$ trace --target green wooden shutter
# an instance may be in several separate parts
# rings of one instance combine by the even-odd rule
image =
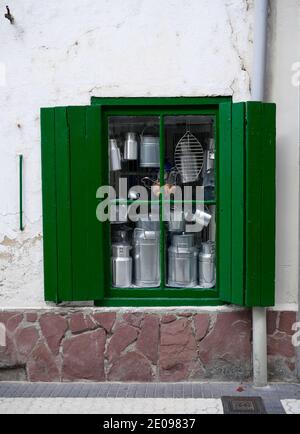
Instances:
[[[275,129],[276,121],[276,108],[274,104],[268,104],[249,102],[246,106],[246,156],[245,179],[245,212],[246,216],[245,245],[246,276],[245,285],[245,305],[250,306],[272,306],[275,302],[275,209],[276,177],[275,173],[276,157],[276,133]]]
[[[276,108],[274,104],[255,102],[233,104],[232,109],[232,261],[232,292],[231,297],[223,300],[236,304],[248,306],[273,306],[275,302],[275,230],[276,160]]]
[[[96,192],[100,185],[105,184],[104,173],[102,166],[107,159],[107,147],[101,147],[101,105],[91,107],[70,107],[46,108],[41,110],[42,172],[43,196],[44,275],[45,298],[48,302],[100,300],[104,297],[104,279],[103,258],[105,231],[104,224],[99,222],[96,217],[96,209],[97,205]]]

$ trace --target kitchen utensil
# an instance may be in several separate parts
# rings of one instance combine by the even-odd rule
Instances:
[[[177,144],[175,149],[175,153],[174,158],[176,167],[181,177],[183,184],[189,183],[197,181],[200,174],[203,166],[204,154],[203,149],[201,144],[195,136],[191,132],[187,131]]]
[[[194,221],[198,224],[204,227],[207,227],[210,223],[212,217],[209,213],[199,209],[197,209],[194,215]]]
[[[212,216],[207,212],[200,209],[196,209],[195,214],[190,211],[185,212],[185,218],[186,222],[191,223],[189,224],[195,223],[200,226],[199,227],[199,232],[201,231],[210,224]]]
[[[168,285],[172,287],[193,287],[197,286],[197,263],[198,251],[195,244],[194,234],[186,234],[176,235],[178,234],[172,236],[172,243],[168,250]]]
[[[126,133],[124,147],[124,160],[137,160],[138,156],[138,145],[136,137],[136,134],[133,132],[128,132],[130,133]]]
[[[142,133],[141,137],[140,150],[140,167],[153,167],[155,168],[160,166],[159,140],[159,137],[157,137],[149,135],[143,135]]]
[[[118,244],[112,244],[112,259],[111,257],[112,264],[112,283],[114,287],[119,287],[121,288],[130,287],[132,283],[132,259],[130,256],[130,250],[133,248],[129,244],[122,243]]]
[[[199,267],[199,285],[203,288],[213,288],[216,282],[215,271],[215,243],[210,241],[201,244],[201,250],[199,254],[199,259],[198,263]]]
[[[117,140],[115,139],[110,139],[109,141],[110,167],[110,171],[117,171],[121,170],[121,155],[120,150],[117,144]]]
[[[144,186],[154,194],[154,196],[158,197],[160,193],[160,186],[159,177],[156,177],[155,179],[148,177],[143,177],[141,181]]]
[[[129,193],[128,194],[128,198],[131,200],[136,200],[140,198],[140,193],[134,190],[135,189],[130,189]]]

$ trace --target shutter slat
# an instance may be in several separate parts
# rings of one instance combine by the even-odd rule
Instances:
[[[67,109],[64,107],[55,108],[55,129],[56,151],[56,171],[57,217],[58,262],[58,278],[59,300],[64,301],[73,301],[72,261],[71,251],[72,247],[71,218],[71,205],[70,154],[69,131],[67,116]]]
[[[276,108],[275,104],[262,104],[263,131],[264,145],[262,151],[262,236],[261,251],[262,265],[261,288],[261,306],[273,306],[275,303],[275,250],[276,228],[276,145],[275,141],[276,133]]]
[[[231,126],[231,119],[232,103],[222,103],[220,106],[220,112],[219,116],[220,122],[220,135],[222,138],[220,146],[218,146],[218,173],[217,177],[218,185],[218,211],[217,215],[218,221],[217,246],[218,254],[217,256],[219,260],[217,264],[219,280],[220,294],[221,299],[225,301],[231,302],[232,297],[231,274],[230,259],[231,261],[231,202],[232,198],[231,183],[231,172],[232,158],[231,151],[232,147]]]
[[[232,105],[232,299],[232,303],[240,305],[244,305],[244,223],[244,197],[245,193],[244,184],[244,145],[245,131],[244,127],[245,123],[245,103],[237,103]]]
[[[57,258],[57,221],[56,184],[56,176],[55,133],[55,113],[53,108],[43,108],[41,111],[41,149],[42,171],[43,221],[43,248],[44,270],[44,292],[46,301],[58,302],[58,281]]]

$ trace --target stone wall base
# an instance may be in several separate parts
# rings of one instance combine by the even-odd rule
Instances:
[[[62,309],[55,310],[11,311],[0,312],[0,327],[6,330],[6,342],[0,341],[0,380],[57,381],[98,381],[165,382],[214,380],[219,381],[252,381],[251,312],[246,310],[228,312],[194,313],[183,311],[151,313],[141,312],[126,313],[85,308],[77,309]],[[296,314],[292,312],[277,312],[269,311],[268,316],[268,352],[269,376],[271,381],[296,381],[296,366],[295,349],[292,344],[292,325],[296,320]]]

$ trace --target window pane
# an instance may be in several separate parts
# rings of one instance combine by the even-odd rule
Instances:
[[[112,287],[131,287],[148,288],[160,286],[160,232],[159,209],[159,181],[160,159],[159,117],[150,116],[115,116],[109,118],[109,135],[108,140],[109,152],[110,184],[114,189],[115,193],[111,205]]]
[[[166,262],[165,267],[167,279],[167,286],[187,288],[214,288],[216,283],[215,266],[216,221],[215,168],[215,117],[195,115],[191,116],[165,116],[165,167],[164,176],[166,188],[165,201],[163,210],[166,230]]]

